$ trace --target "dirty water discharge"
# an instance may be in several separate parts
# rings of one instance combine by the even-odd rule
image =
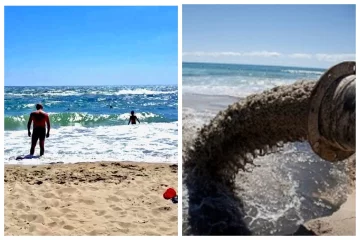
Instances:
[[[186,148],[184,152],[184,216],[184,235],[267,235],[272,234],[281,235],[294,233],[301,223],[313,218],[329,215],[337,209],[345,199],[346,176],[343,172],[344,165],[340,163],[334,164],[322,160],[313,154],[307,142],[307,122],[309,97],[316,83],[308,80],[290,85],[276,87],[259,94],[249,96],[243,101],[239,101],[231,105],[224,111],[219,112],[209,123],[201,128],[194,138],[183,144]]]

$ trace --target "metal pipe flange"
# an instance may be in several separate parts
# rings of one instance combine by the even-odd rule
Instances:
[[[332,67],[322,75],[311,94],[309,103],[308,126],[308,140],[314,152],[324,159],[332,162],[344,160],[355,153],[355,131],[356,133],[355,118],[356,112],[355,103],[356,63],[352,61],[347,62],[343,62]]]

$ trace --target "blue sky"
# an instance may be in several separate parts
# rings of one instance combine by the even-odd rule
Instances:
[[[183,61],[235,63],[271,65],[300,66],[327,68],[343,60],[355,60],[355,21],[355,5],[201,5],[183,5]]]
[[[178,20],[177,7],[5,7],[5,85],[9,86],[52,85],[90,85],[155,84],[177,84],[178,68]]]

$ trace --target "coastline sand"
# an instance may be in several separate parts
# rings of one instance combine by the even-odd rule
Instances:
[[[177,165],[150,163],[111,162],[96,162],[92,163],[60,164],[31,166],[15,165],[5,165],[5,183],[4,187],[5,195],[5,221],[4,225],[5,235],[177,235],[178,223],[178,205],[164,199],[162,194],[169,187],[177,188]]]

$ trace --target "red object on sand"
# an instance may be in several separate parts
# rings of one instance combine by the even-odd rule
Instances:
[[[175,197],[177,195],[175,190],[173,188],[169,188],[164,192],[163,197],[166,199],[171,199]]]

